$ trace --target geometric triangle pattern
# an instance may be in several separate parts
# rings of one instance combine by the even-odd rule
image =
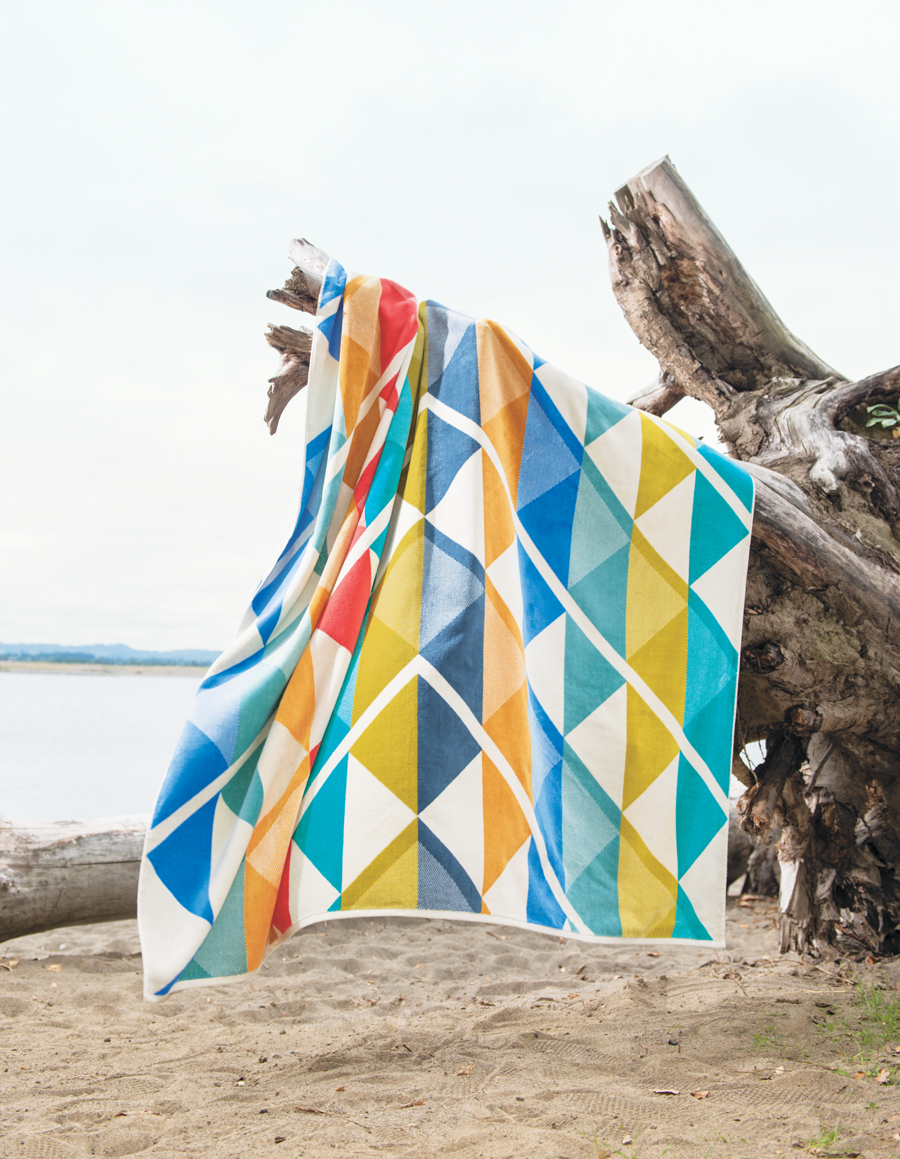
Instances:
[[[350,276],[332,261],[320,296],[308,384],[306,454],[299,508],[289,540],[255,595],[236,641],[205,678],[156,806],[139,891],[146,996],[251,974],[272,947],[314,920],[398,911],[521,925],[567,937],[723,945],[726,819],[743,604],[754,490],[747,471],[663,421],[605,397],[536,357],[519,338],[495,322],[470,319],[379,279]]]

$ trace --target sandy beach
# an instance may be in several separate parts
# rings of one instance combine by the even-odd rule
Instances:
[[[277,950],[251,982],[185,992],[156,1005],[143,1002],[136,923],[122,922],[52,931],[0,945],[0,1040],[2,1044],[1,1157],[56,1159],[91,1155],[204,1156],[458,1156],[462,1159],[572,1159],[617,1154],[635,1159],[773,1156],[791,1154],[900,1155],[900,1087],[895,1085],[893,1023],[874,1032],[859,996],[892,1003],[897,997],[898,964],[809,963],[776,953],[772,900],[729,901],[729,951],[589,946],[508,928],[412,918],[339,920],[307,928]]]

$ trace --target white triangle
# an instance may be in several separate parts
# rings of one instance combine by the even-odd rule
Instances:
[[[441,313],[441,318],[446,328],[446,336],[441,350],[442,364],[440,374],[447,368],[472,321],[471,317],[448,310]]]
[[[627,685],[623,685],[564,738],[618,808],[622,808],[627,738]]]
[[[745,590],[750,539],[749,535],[736,545],[690,586],[703,601],[736,649],[740,648]]]
[[[291,854],[289,893],[289,902],[292,925],[313,914],[326,913],[339,896],[339,892],[301,851],[296,844],[292,844]]]
[[[623,813],[634,827],[654,857],[677,879],[678,872],[676,810],[679,757],[676,757]]]
[[[484,901],[492,916],[522,921],[527,921],[528,873],[528,855],[531,839],[527,838],[510,860],[499,877],[483,897]]]
[[[587,388],[583,383],[549,364],[544,364],[535,370],[535,375],[546,389],[552,400],[562,416],[580,442],[584,442],[588,404]]]
[[[411,504],[398,497],[395,502],[376,577],[373,589],[380,581],[395,551],[399,547],[408,531],[424,518],[421,512]]]
[[[348,762],[343,841],[342,887],[346,888],[406,827],[416,816],[409,808],[361,764],[353,755],[349,753]]]
[[[487,569],[486,573],[517,623],[522,625],[524,613],[517,541],[515,540]]]
[[[690,901],[698,917],[714,941],[725,943],[725,894],[727,851],[727,818],[723,815],[722,828],[678,882]]]
[[[683,580],[687,582],[689,575],[691,529],[695,480],[695,472],[692,472],[635,521],[636,525],[652,546]]]
[[[273,721],[259,757],[257,768],[264,789],[264,799],[257,823],[262,820],[281,797],[288,785],[292,776],[307,755],[307,750],[291,733],[284,725],[277,721]]]
[[[483,566],[485,561],[484,536],[484,501],[481,453],[478,449],[462,464],[447,491],[439,503],[426,517],[438,530],[473,554]]]
[[[484,867],[483,796],[482,755],[481,751],[450,783],[445,790],[420,813],[420,819],[451,852],[469,876],[480,894],[483,887]]]
[[[564,717],[565,666],[565,634],[566,616],[564,612],[553,621],[527,645],[525,652],[526,673],[531,690],[558,731],[563,733]]]
[[[240,818],[228,807],[220,795],[214,813],[210,862],[211,871],[208,890],[211,908],[214,914],[218,915],[243,861],[254,827]]]
[[[633,411],[586,446],[585,450],[598,468],[629,516],[633,518],[638,494],[643,441],[640,411]]]

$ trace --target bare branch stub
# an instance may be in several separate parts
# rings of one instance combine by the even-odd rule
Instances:
[[[312,340],[312,334],[308,331],[270,325],[266,340],[283,355],[280,373],[269,380],[268,403],[265,419],[271,435],[276,432],[281,415],[289,402],[307,384]],[[269,299],[307,313],[315,315],[326,269],[330,260],[325,253],[304,239],[296,239],[291,243],[290,254],[295,266],[284,287],[267,293]]]

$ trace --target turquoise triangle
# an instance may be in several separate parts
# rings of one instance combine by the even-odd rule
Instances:
[[[731,507],[701,473],[697,471],[696,476],[692,514],[689,573],[689,583],[693,583],[750,533]]]
[[[681,754],[679,761],[676,801],[676,818],[678,877],[682,878],[719,832],[727,820],[725,813],[700,776],[685,757]]]

